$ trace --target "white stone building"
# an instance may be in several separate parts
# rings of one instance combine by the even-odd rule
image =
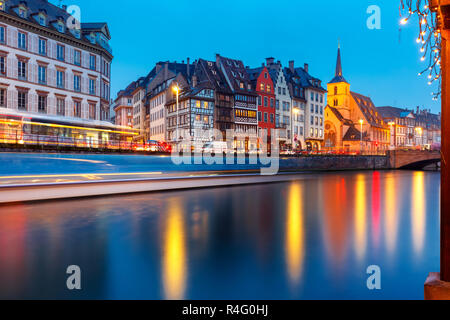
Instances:
[[[18,113],[32,117],[44,115],[48,118],[69,122],[73,120],[79,123],[80,119],[99,124],[103,121],[109,121],[110,79],[110,67],[113,56],[108,43],[110,36],[106,23],[81,23],[81,29],[77,29],[67,23],[70,16],[64,9],[57,7],[45,0],[22,1],[14,0],[0,1],[0,109],[2,114]]]

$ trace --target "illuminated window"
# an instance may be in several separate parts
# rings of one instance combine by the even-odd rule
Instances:
[[[96,105],[91,103],[89,105],[89,119],[94,120],[96,119]]]
[[[267,92],[269,92],[270,94],[271,90],[271,86],[269,85],[267,85]]]
[[[264,91],[265,90],[265,86],[264,83],[261,83],[260,86],[260,91]]]
[[[4,11],[5,9],[5,1],[0,1],[0,10]]]
[[[82,118],[81,117],[81,102],[77,101],[74,101],[74,103],[73,108],[74,106],[73,113],[74,117]]]

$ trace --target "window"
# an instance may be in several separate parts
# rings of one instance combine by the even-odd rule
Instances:
[[[313,113],[314,111],[314,106],[312,103],[310,107],[310,112]]]
[[[0,26],[0,43],[5,44],[6,40],[5,42],[5,36],[6,32],[5,31],[5,27],[1,26]]]
[[[6,107],[6,89],[0,88],[0,107]]]
[[[81,91],[81,76],[79,75],[74,75],[74,91],[79,92]]]
[[[39,24],[42,26],[46,26],[46,20],[44,16],[40,15],[38,18]]]
[[[38,66],[38,82],[41,84],[46,84],[46,67],[44,66]]]
[[[57,87],[60,88],[65,88],[65,75],[64,71],[58,70],[57,71]]]
[[[89,92],[91,95],[95,95],[96,94],[96,90],[95,79],[89,79]]]
[[[27,108],[27,92],[23,91],[18,91],[18,109],[21,110],[26,110]]]
[[[90,69],[92,70],[96,70],[96,56],[92,55],[90,55]]]
[[[313,125],[314,125],[314,116],[311,116],[311,119],[310,124]]]
[[[281,94],[281,87],[278,87],[278,94],[282,95]]]
[[[279,100],[276,100],[276,110],[279,110]]]
[[[260,86],[260,91],[264,91],[265,90],[265,86],[264,83],[261,83]]]
[[[94,120],[96,119],[96,105],[92,103],[90,103],[89,106],[89,119]]]
[[[39,54],[42,55],[47,55],[47,40],[40,38],[39,41]]]
[[[272,97],[270,100],[270,107],[273,108],[274,108],[274,100]]]
[[[18,79],[22,80],[26,80],[27,79],[26,74],[26,62],[21,60],[19,60],[18,63]]]
[[[58,44],[57,47],[57,59],[61,61],[64,61],[65,59],[65,47],[62,45]]]
[[[74,105],[73,106],[74,108],[73,113],[74,117],[82,118],[81,117],[81,102],[79,101],[74,101]]]
[[[57,115],[61,115],[64,116],[65,114],[65,100],[62,98],[58,98],[57,101]]]
[[[274,123],[274,117],[273,113],[271,114],[270,115],[270,119],[271,123]]]
[[[266,87],[268,93],[272,92],[271,91],[271,86],[268,84]]]
[[[334,95],[337,95],[338,93],[338,89],[336,85],[334,88]]]
[[[6,57],[4,56],[0,56],[0,75],[2,76],[6,76]]]
[[[264,97],[264,107],[268,107],[268,98],[266,97]]]
[[[19,16],[22,18],[26,18],[26,10],[22,8],[19,8]]]
[[[81,51],[77,50],[74,50],[74,64],[80,66],[81,64]]]
[[[38,112],[42,113],[46,113],[47,99],[47,97],[45,96],[39,95],[38,98]]]
[[[61,22],[60,21],[57,25],[57,30],[61,33],[65,32],[64,31],[64,24]]]
[[[18,48],[20,49],[27,50],[27,36],[26,34],[22,32],[18,32]]]
[[[261,122],[262,120],[262,112],[259,111],[258,114],[258,121]]]
[[[268,121],[268,114],[266,111],[264,114],[264,122],[267,123]]]
[[[3,1],[0,1],[0,10],[4,11],[5,9],[5,1],[1,0]]]

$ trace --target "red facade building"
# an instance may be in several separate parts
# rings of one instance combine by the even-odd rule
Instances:
[[[263,67],[252,69],[246,69],[251,79],[254,91],[258,94],[258,98],[257,102],[258,108],[258,132],[261,137],[263,130],[267,131],[267,135],[270,136],[272,135],[272,129],[275,129],[275,92],[273,80],[271,78],[268,70],[264,65]]]

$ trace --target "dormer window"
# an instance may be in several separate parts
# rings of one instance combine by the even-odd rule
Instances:
[[[4,0],[0,0],[0,9],[1,11],[5,11],[5,1]]]
[[[62,22],[58,22],[57,27],[57,29],[60,33],[64,33],[64,24]]]
[[[19,8],[19,16],[22,18],[26,18],[26,10],[23,8]]]

